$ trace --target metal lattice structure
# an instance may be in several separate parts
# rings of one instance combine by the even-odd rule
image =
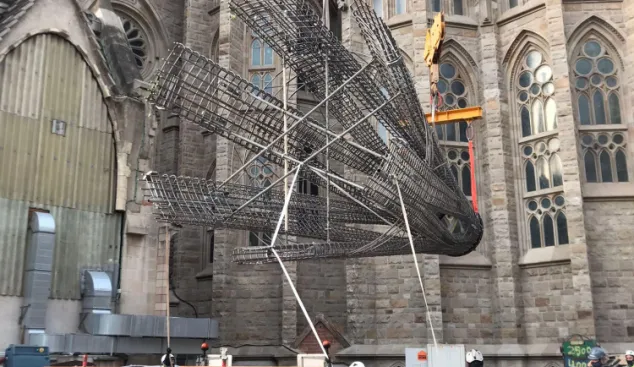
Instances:
[[[473,251],[482,237],[482,223],[453,177],[439,146],[432,127],[427,124],[410,75],[388,28],[362,0],[354,0],[353,12],[371,54],[371,60],[364,62],[347,50],[322,23],[310,0],[232,0],[232,11],[284,60],[284,65],[301,78],[309,91],[321,101],[311,112],[326,104],[337,125],[315,118],[291,107],[281,99],[255,87],[235,73],[182,45],[176,43],[160,71],[150,99],[153,104],[232,142],[254,156],[223,182],[150,173],[145,176],[147,199],[152,202],[159,220],[174,223],[278,233],[306,238],[310,241],[276,241],[272,244],[281,258],[290,260],[381,256],[411,253],[405,223],[409,223],[416,252],[460,256]],[[257,159],[264,159],[279,167],[288,165],[283,176],[264,189],[248,185],[238,179],[236,174]],[[234,260],[240,263],[263,263],[276,261],[269,246],[255,246],[235,249]],[[325,190],[326,198],[284,190],[288,179],[294,175],[293,184],[299,175]],[[332,160],[367,177],[362,182],[350,181],[329,167]],[[379,120],[393,138],[384,142],[373,126]],[[458,219],[459,225],[450,232],[443,219],[446,215]],[[280,229],[281,216],[284,212],[287,223]]]

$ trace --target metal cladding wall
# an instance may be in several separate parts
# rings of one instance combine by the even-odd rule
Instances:
[[[82,56],[71,43],[53,34],[40,34],[27,39],[0,61],[0,255],[0,295],[21,295],[23,268],[29,207],[49,210],[56,220],[57,230],[56,245],[51,292],[52,298],[79,299],[80,269],[87,266],[101,266],[118,262],[118,249],[120,245],[121,215],[114,212],[116,167],[113,129],[99,85]],[[52,119],[66,121],[65,136],[52,133]]]

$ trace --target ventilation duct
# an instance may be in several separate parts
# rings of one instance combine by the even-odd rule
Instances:
[[[111,337],[75,334],[41,334],[34,337],[33,342],[39,346],[47,346],[51,355],[75,355],[79,354],[100,355],[159,355],[164,354],[167,347],[167,342],[165,338],[145,338]],[[190,338],[188,339],[171,339],[170,346],[175,353],[182,354],[200,354],[200,339]]]
[[[82,291],[82,317],[89,313],[108,314],[112,314],[112,302],[113,288],[111,279],[108,273],[101,271],[89,270],[85,270],[83,274]]]
[[[55,244],[55,222],[52,214],[39,212],[32,212],[30,217],[24,272],[23,291],[23,304],[21,320],[21,324],[24,331],[24,341],[28,344],[32,335],[44,333],[46,322],[46,315],[50,290],[52,274],[53,257]]]

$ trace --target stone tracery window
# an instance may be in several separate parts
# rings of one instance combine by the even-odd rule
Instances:
[[[531,248],[537,248],[568,244],[569,240],[565,210],[565,199],[563,193],[563,168],[559,153],[561,147],[557,129],[557,108],[554,98],[555,90],[552,70],[543,53],[535,49],[531,49],[518,60],[511,83],[511,95],[514,96],[518,135],[518,149],[521,162],[522,196],[527,241]]]
[[[396,15],[405,14],[407,10],[407,0],[394,0],[394,15]]]
[[[436,126],[436,132],[440,145],[444,149],[449,167],[458,185],[467,198],[471,199],[471,175],[470,158],[466,133],[468,124],[464,121]],[[440,96],[438,110],[443,111],[468,107],[474,102],[470,100],[470,85],[459,63],[455,62],[452,57],[447,57],[439,64],[439,80],[437,85]],[[463,229],[459,221],[450,216],[445,216],[443,220],[453,233],[460,233]]]
[[[124,30],[133,53],[135,57],[136,66],[141,70],[143,70],[146,64],[148,55],[147,44],[147,37],[141,27],[134,21],[124,15],[118,14],[122,21]]]
[[[372,0],[372,5],[374,10],[378,17],[383,17],[383,0]]]
[[[147,80],[155,72],[158,65],[156,61],[159,57],[161,38],[151,26],[151,19],[149,24],[137,13],[133,10],[116,3],[113,4],[116,15],[120,18],[125,34],[134,57],[134,61],[140,72],[142,78]]]
[[[520,116],[522,136],[523,137],[539,134],[556,130],[557,126],[556,114],[557,110],[556,104],[553,96],[555,88],[552,82],[553,76],[552,69],[545,61],[542,55],[539,51],[534,50],[528,53],[522,64],[522,69],[516,82],[516,86],[518,89],[517,100],[521,103],[520,112]]]
[[[531,248],[551,247],[549,246],[568,244],[568,238],[567,219],[564,212],[565,202],[563,195],[551,195],[543,197],[531,199],[526,202],[526,209],[528,213],[528,219],[530,240]]]
[[[586,133],[580,135],[580,142],[583,153],[583,163],[586,182],[593,183],[625,182],[629,181],[626,154],[627,149],[626,144],[627,140],[625,128],[622,124],[620,71],[612,51],[598,38],[590,37],[576,47],[571,67],[573,74],[573,83],[572,88],[575,95],[576,118],[581,130]],[[604,130],[611,125],[611,131]]]
[[[468,124],[464,121],[455,123],[436,125],[436,132],[441,144],[445,149],[451,170],[455,177],[464,194],[469,197],[471,196],[470,161],[468,146],[468,141],[466,133]],[[462,73],[454,62],[445,59],[439,66],[440,77],[437,85],[441,98],[439,110],[443,111],[467,107],[471,105],[469,98],[469,92],[466,81],[463,77]]]
[[[275,56],[272,48],[262,40],[258,38],[254,33],[250,32],[250,47],[249,51],[250,55],[249,60],[249,79],[254,86],[270,94],[273,94],[273,78],[272,74],[275,70]]]
[[[441,1],[443,0],[431,0],[431,6],[432,12],[440,12],[441,10]]]
[[[274,172],[268,160],[262,157],[258,157],[249,167],[247,173],[252,186],[262,189],[271,185]],[[270,245],[272,234],[266,231],[261,231],[259,232],[249,232],[249,246],[266,246]],[[266,200],[269,195],[265,194],[260,197],[265,200]]]
[[[578,120],[581,125],[621,124],[620,93],[620,85],[618,80],[617,69],[608,51],[596,40],[588,40],[578,53],[573,69],[575,77],[574,85],[577,96],[578,109],[577,114]]]
[[[453,0],[453,14],[456,15],[464,15],[464,13],[463,0]]]
[[[626,140],[623,133],[597,133],[587,132],[581,136],[581,143],[583,151],[583,162],[585,173],[586,181],[591,183],[602,182],[629,182],[626,158]]]

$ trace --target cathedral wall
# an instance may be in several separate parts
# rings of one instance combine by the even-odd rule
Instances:
[[[446,268],[441,266],[440,276],[441,282],[444,342],[450,344],[494,344],[493,333],[492,305],[491,301],[492,279],[490,269],[468,269]]]
[[[173,257],[173,271],[177,296],[194,305],[199,315],[210,315],[212,302],[212,292],[210,255],[208,247],[213,246],[210,235],[205,228],[185,226],[179,230],[178,240],[174,242]],[[215,154],[208,154],[215,151],[215,139],[202,128],[193,124],[163,115],[162,143],[160,153],[161,159],[160,166],[168,171],[163,172],[195,177],[210,178],[214,166]],[[213,37],[219,26],[217,17],[209,14],[213,5],[209,1],[197,0],[186,3],[173,1],[164,1],[156,4],[165,26],[170,34],[170,49],[172,42],[180,42],[208,57],[212,56]],[[183,316],[194,316],[194,310],[184,302],[180,302],[172,309],[175,314]]]
[[[375,301],[377,344],[414,344],[426,342],[427,324],[423,298],[420,291],[420,287],[414,263],[411,255],[376,257],[375,264],[376,290]],[[423,268],[421,256],[419,256],[419,266]],[[427,294],[428,300],[431,294]]]
[[[348,341],[353,344],[375,344],[377,340],[377,332],[374,323],[376,313],[375,308],[376,303],[375,295],[377,287],[376,283],[375,259],[371,258],[363,259],[351,259],[346,262],[346,277],[347,287],[346,291],[347,301],[347,323],[346,328]]]
[[[279,342],[280,334],[280,326],[282,322],[282,306],[281,302],[283,278],[282,272],[277,264],[266,264],[264,265],[239,265],[234,268],[234,274],[236,278],[235,287],[229,294],[235,302],[234,316],[236,316],[235,321],[231,326],[236,334],[236,339],[243,343],[262,344]]]
[[[563,6],[564,11],[563,16],[565,31],[567,38],[573,32],[580,23],[592,16],[597,16],[609,22],[622,32],[625,33],[624,14],[622,10],[622,2],[579,3],[564,3]]]
[[[634,237],[634,201],[629,201],[599,202],[588,202],[584,203],[589,253],[589,258],[593,292],[597,332],[597,339],[601,342],[634,342],[634,291],[634,249],[631,242]]]
[[[346,275],[345,260],[332,260],[328,261],[317,260],[301,262],[297,268],[299,294],[308,310],[311,317],[319,313],[323,314],[327,320],[340,327],[345,327],[347,317],[346,310]],[[297,312],[297,329],[299,333],[307,327],[307,323],[303,313]]]
[[[547,39],[548,25],[546,14],[546,9],[542,6],[536,6],[533,11],[510,19],[504,19],[498,23],[499,27],[499,45],[501,52],[501,56],[505,55],[508,50],[519,34],[526,31],[531,31]]]
[[[183,36],[183,22],[185,2],[181,1],[167,0],[152,0],[152,5],[159,16],[168,33],[170,48],[173,42],[182,42]]]
[[[405,63],[410,67],[409,62],[411,62],[414,55],[413,42],[412,30],[412,26],[410,21],[402,24],[399,24],[391,27],[391,31],[394,38],[398,45],[407,55],[405,59]],[[414,71],[410,68],[410,72],[414,73],[412,72]]]
[[[523,269],[521,273],[522,290],[523,294],[525,339],[527,343],[557,343],[563,338],[568,337],[568,329],[577,317],[575,305],[575,292],[572,286],[571,271],[569,263],[564,265],[547,265]]]

